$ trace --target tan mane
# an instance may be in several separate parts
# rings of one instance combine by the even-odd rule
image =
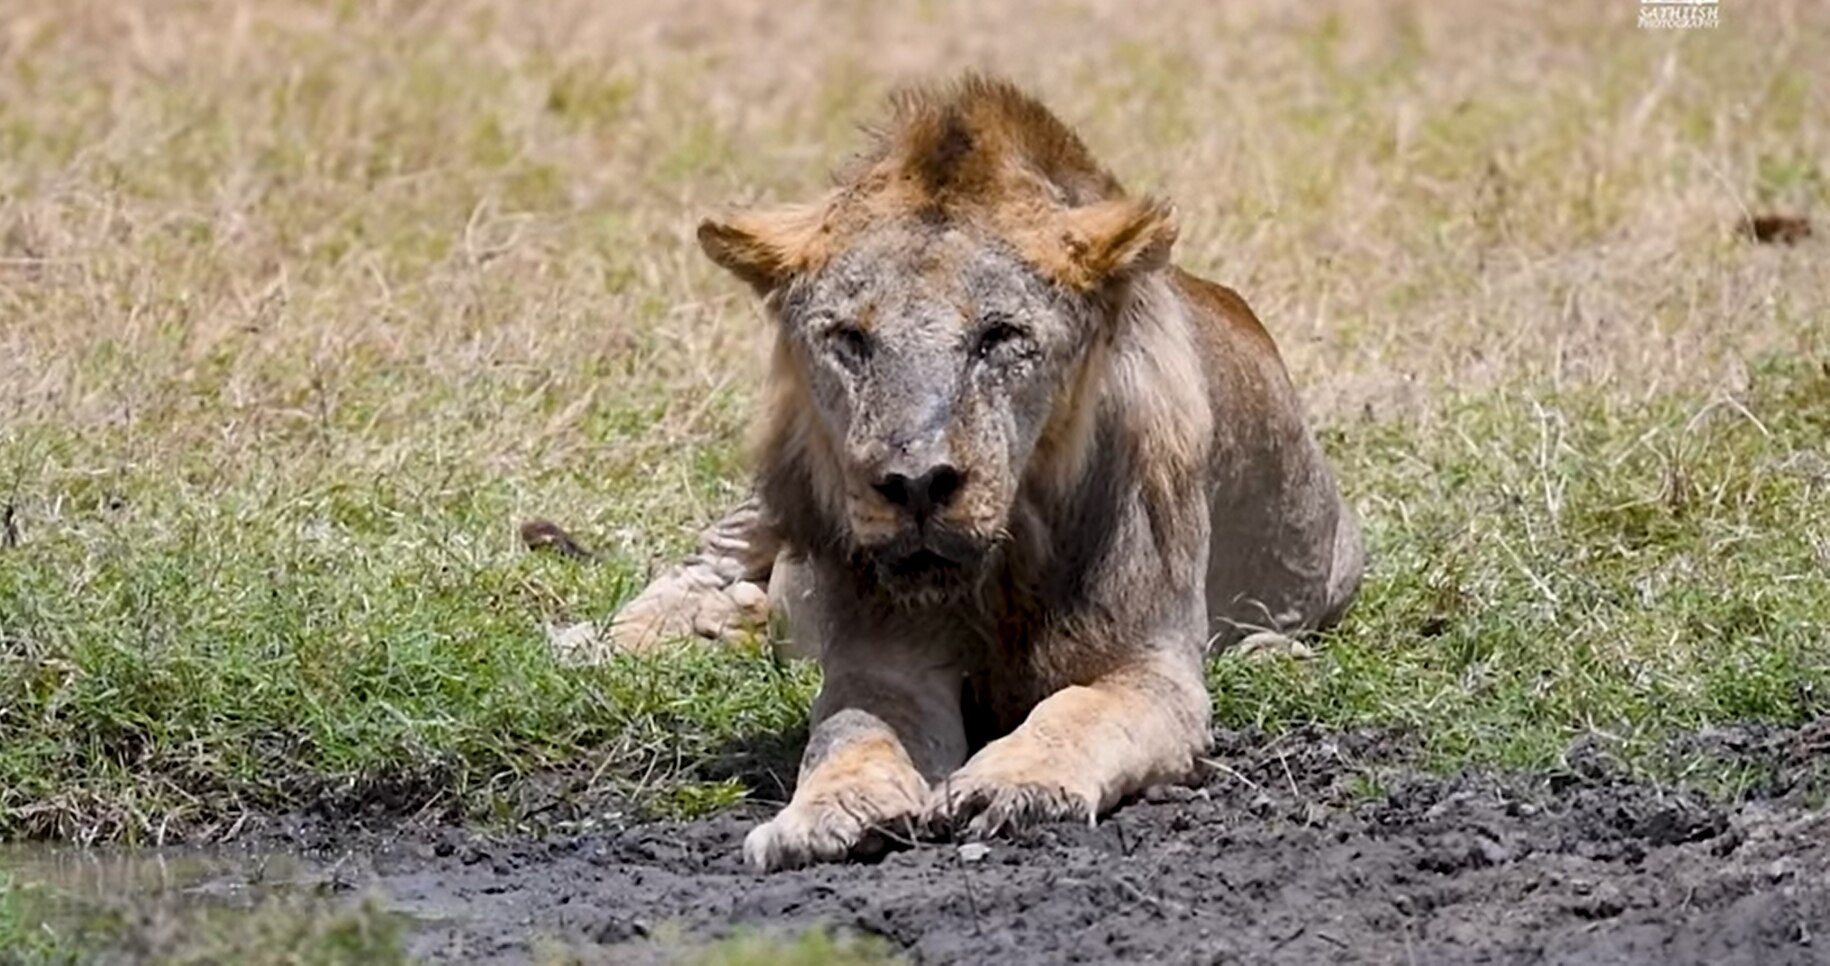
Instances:
[[[1018,196],[1042,194],[1055,205],[1077,206],[1124,197],[1121,184],[1094,159],[1078,136],[1038,101],[1005,80],[970,74],[948,84],[906,88],[891,95],[889,121],[872,131],[873,144],[839,174],[840,188],[882,189],[891,182],[911,190],[901,202],[947,212],[949,208],[1008,205]]]
[[[1081,140],[1042,104],[1006,81],[970,74],[950,84],[908,88],[891,96],[888,121],[874,129],[868,147],[838,172],[836,187],[819,201],[738,215],[702,225],[699,238],[713,258],[764,292],[794,275],[820,268],[861,232],[893,220],[914,218],[971,227],[1000,238],[1042,272],[1069,288],[1088,292],[1107,281],[1120,266],[1152,267],[1161,263],[1176,235],[1172,209],[1165,202],[1127,197],[1121,184],[1095,161]]]

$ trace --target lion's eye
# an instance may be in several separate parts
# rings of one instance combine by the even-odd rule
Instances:
[[[831,349],[846,366],[855,368],[861,366],[868,360],[871,350],[871,342],[867,333],[855,326],[842,324],[833,326],[825,332],[825,339]]]
[[[974,356],[979,359],[984,359],[1003,348],[1009,346],[1018,346],[1026,342],[1028,338],[1027,333],[1017,326],[1003,319],[994,319],[981,330],[974,348]]]

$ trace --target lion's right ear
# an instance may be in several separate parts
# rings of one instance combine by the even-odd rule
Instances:
[[[712,260],[748,283],[760,293],[766,294],[782,285],[793,275],[814,266],[817,259],[817,243],[823,234],[821,212],[814,206],[795,206],[768,211],[740,213],[724,220],[707,219],[700,224],[696,235],[701,247]]]

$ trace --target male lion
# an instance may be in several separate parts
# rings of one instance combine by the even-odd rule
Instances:
[[[626,644],[667,634],[717,634],[733,614],[757,610],[763,580],[800,650],[818,654],[824,673],[796,790],[784,810],[747,836],[746,858],[765,871],[877,849],[883,832],[940,826],[976,835],[1053,819],[1091,820],[1148,785],[1187,779],[1209,740],[1204,651],[1255,627],[1287,632],[1330,624],[1355,596],[1363,563],[1358,527],[1308,429],[1274,344],[1239,294],[1170,265],[1174,212],[1164,202],[1130,197],[1046,108],[1003,81],[970,76],[950,86],[903,93],[870,147],[818,202],[703,222],[697,236],[707,255],[761,293],[776,328],[772,373],[758,433],[756,495],[709,532],[700,557],[657,582],[620,615],[613,636]]]

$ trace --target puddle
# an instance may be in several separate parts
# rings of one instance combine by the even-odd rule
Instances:
[[[160,949],[177,957],[195,937],[206,960],[231,961],[239,955],[232,943],[252,936],[255,947],[275,933],[295,938],[311,936],[313,923],[335,924],[339,916],[355,914],[363,900],[375,897],[354,887],[336,865],[291,853],[199,848],[94,849],[26,844],[0,846],[0,877],[10,884],[6,905],[15,929],[21,926],[69,957],[138,960]],[[379,903],[360,913],[372,922],[390,921],[410,931],[413,918]]]
[[[388,923],[403,936],[408,952],[419,952],[418,932],[476,914],[470,902],[451,893],[441,876],[412,868],[417,851],[406,854],[406,868],[383,872],[375,866],[378,853],[355,849],[342,851],[337,858],[309,856],[290,851],[181,847],[153,848],[86,848],[39,844],[0,844],[0,880],[11,884],[6,901],[17,924],[56,938],[77,950],[117,950],[194,935],[253,938],[256,945],[275,934],[294,940],[315,935],[316,923],[333,930],[341,922]]]
[[[36,901],[56,907],[88,908],[145,899],[177,900],[182,903],[212,904],[247,908],[262,899],[325,889],[334,883],[333,869],[294,854],[198,849],[92,849],[28,844],[0,846],[0,869]]]

